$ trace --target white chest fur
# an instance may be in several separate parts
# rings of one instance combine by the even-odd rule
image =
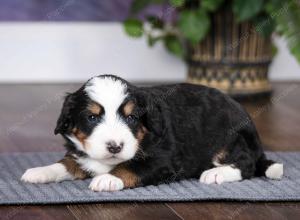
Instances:
[[[111,171],[115,166],[116,165],[108,165],[101,162],[97,160],[90,158],[78,158],[77,161],[80,165],[82,169],[91,173],[95,175],[99,175],[107,173]]]

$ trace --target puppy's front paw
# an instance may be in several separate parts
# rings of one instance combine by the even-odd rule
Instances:
[[[48,166],[32,168],[27,170],[26,171],[21,178],[22,181],[32,183],[40,183],[59,182],[63,180],[72,179],[74,178],[69,174],[64,166],[60,163],[56,163]]]
[[[118,191],[123,189],[124,188],[124,184],[122,180],[121,179],[110,174],[103,174],[93,178],[89,186],[90,189],[94,191]]]
[[[46,172],[44,167],[35,167],[37,168],[33,168],[26,170],[26,171],[21,178],[22,181],[32,183],[47,183],[52,181],[50,175]]]

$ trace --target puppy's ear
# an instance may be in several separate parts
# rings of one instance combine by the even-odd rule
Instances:
[[[57,121],[56,127],[54,131],[55,136],[57,133],[63,134],[71,130],[72,126],[72,115],[71,117],[72,110],[75,106],[75,95],[73,94],[68,94],[65,98],[61,112],[61,113]]]
[[[144,125],[147,129],[148,131],[153,133],[158,136],[163,136],[165,129],[164,116],[163,118],[162,106],[163,104],[159,98],[157,99],[151,95],[147,94],[143,94],[142,96],[139,96],[139,100],[142,100],[143,112],[142,120]]]

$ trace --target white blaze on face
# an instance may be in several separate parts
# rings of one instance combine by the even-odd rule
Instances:
[[[102,160],[103,159],[107,159],[106,163],[113,164],[126,160],[131,159],[136,153],[138,142],[125,122],[120,118],[119,109],[127,96],[126,92],[127,86],[119,80],[108,77],[95,77],[89,81],[85,89],[89,97],[94,101],[100,104],[104,109],[104,113],[102,121],[95,127],[92,133],[85,141],[86,145],[85,150],[88,155],[93,158]],[[122,151],[114,156],[117,158],[110,158],[111,156],[107,149],[107,141],[115,141],[118,145],[123,142],[124,143]]]

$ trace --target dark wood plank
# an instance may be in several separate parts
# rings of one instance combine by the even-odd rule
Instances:
[[[39,219],[48,220],[52,219],[59,220],[76,220],[76,217],[69,211],[65,205],[61,205],[41,206],[25,206],[19,205],[21,206],[0,206],[0,219],[3,220],[22,220],[26,219],[33,220],[41,220]]]
[[[148,220],[159,219],[182,219],[173,212],[168,207],[161,203],[106,203],[104,204],[98,204],[76,205],[67,205],[68,208],[73,214],[78,219],[87,219],[91,220],[106,219],[129,219],[133,220],[138,219]]]
[[[300,103],[299,99],[300,95],[300,83],[277,83],[273,85],[274,91],[273,96],[269,100],[265,100],[254,102],[247,102],[243,104],[251,115],[257,127],[258,131],[265,146],[267,150],[279,150],[283,151],[292,150],[300,150],[299,140],[300,126],[300,114],[298,114],[300,107]]]
[[[138,219],[142,218],[177,219],[197,219],[201,218],[226,219],[300,219],[299,203],[239,203],[217,202],[195,202],[193,203],[109,203],[102,204],[68,205],[30,206],[0,206],[0,219],[98,219],[105,218],[114,219],[127,218]],[[58,151],[65,150],[62,146],[63,142],[60,137],[54,136],[53,131],[61,106],[65,92],[75,91],[80,85],[72,84],[60,85],[0,85],[0,152]],[[300,83],[275,83],[273,97],[269,100],[256,100],[252,102],[244,102],[243,104],[253,118],[266,149],[271,150],[300,150],[300,98]]]
[[[248,219],[264,220],[269,219],[280,220],[289,219],[299,219],[300,215],[300,207],[299,203],[253,203],[245,202],[247,203],[227,202],[207,202],[203,203],[173,203],[167,204],[171,207],[181,216],[185,219],[199,219],[199,217],[206,219],[218,219],[222,220],[239,219],[247,220]]]

